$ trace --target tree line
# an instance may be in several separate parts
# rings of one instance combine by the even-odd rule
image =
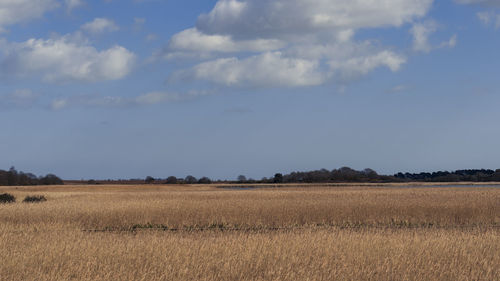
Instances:
[[[430,173],[424,173],[426,172],[416,174],[408,173],[399,173],[393,176],[397,179],[404,181],[412,181],[435,182],[460,182],[464,181],[471,182],[485,182],[500,181],[500,169],[495,170],[485,169],[472,169],[468,170],[458,170],[453,172],[443,171],[436,172]]]
[[[277,174],[271,179],[266,181],[276,182],[291,183],[302,182],[307,183],[352,182],[371,182],[375,183],[408,182],[485,182],[500,181],[500,169],[494,170],[483,169],[459,170],[451,172],[445,171],[414,173],[398,173],[394,175],[380,175],[375,171],[371,169],[365,169],[360,171],[352,169],[348,167],[331,170],[324,169],[306,172],[294,172],[285,175]]]
[[[197,178],[191,175],[181,178],[173,176],[165,178],[154,178],[149,176],[144,179],[118,180],[116,181],[112,180],[102,181],[90,180],[85,183],[92,184],[113,184],[111,183],[130,184],[144,183],[151,184],[200,184],[223,183],[267,184],[272,183],[360,183],[364,182],[371,183],[438,182],[500,182],[500,170],[481,169],[459,170],[451,172],[445,171],[414,173],[399,173],[392,175],[380,175],[373,169],[356,170],[348,167],[342,167],[342,168],[330,170],[324,169],[302,172],[298,171],[287,174],[277,173],[270,177],[265,177],[259,180],[252,179],[240,174],[235,180],[213,180],[208,177]],[[38,177],[31,173],[18,172],[13,166],[8,171],[0,170],[0,186],[54,185],[60,185],[64,184],[63,180],[53,174]]]
[[[18,186],[41,185],[60,185],[65,184],[60,178],[53,174],[48,174],[44,176],[37,177],[37,176],[31,173],[18,172],[14,167],[11,167],[8,171],[0,170],[0,186]]]
[[[342,167],[342,168],[330,170],[324,169],[302,172],[292,172],[288,174],[277,173],[273,176],[269,178],[265,177],[259,180],[249,179],[243,175],[239,175],[234,181],[222,180],[212,180],[207,177],[197,179],[191,175],[184,178],[179,178],[172,176],[165,179],[156,179],[152,177],[146,177],[145,182],[151,184],[192,184],[227,183],[261,183],[265,184],[272,183],[361,183],[365,182],[370,183],[393,183],[416,182],[485,182],[500,181],[500,169],[495,170],[483,169],[459,170],[451,172],[446,171],[414,173],[399,173],[392,175],[380,175],[373,169],[356,170],[348,167]]]

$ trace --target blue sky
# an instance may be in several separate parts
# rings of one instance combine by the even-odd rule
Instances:
[[[161,177],[193,175],[232,179],[241,174],[255,178],[294,171],[347,166],[358,169],[370,167],[381,173],[410,172],[472,168],[500,168],[500,129],[500,88],[498,76],[500,61],[500,0],[383,0],[379,1],[317,0],[227,0],[212,1],[176,0],[28,0],[0,1],[0,117],[4,122],[0,136],[0,167],[7,169],[11,166],[38,174],[55,173],[66,179]]]

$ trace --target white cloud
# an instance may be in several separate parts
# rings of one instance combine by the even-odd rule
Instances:
[[[230,0],[219,0],[211,12],[200,16],[196,25],[200,31],[209,34],[220,34],[231,35],[236,38],[245,37],[275,37],[290,34],[294,35],[316,32],[320,29],[350,29],[371,28],[387,26],[399,26],[414,19],[426,15],[434,0],[343,0],[248,0],[244,1]]]
[[[413,35],[413,47],[414,51],[427,53],[434,49],[445,48],[454,48],[457,43],[457,35],[453,35],[449,40],[442,42],[438,45],[432,45],[429,41],[430,36],[438,30],[439,26],[436,22],[432,21],[427,21],[423,23],[415,23],[409,32]]]
[[[82,25],[81,29],[89,33],[96,34],[98,34],[108,32],[113,32],[119,30],[119,28],[117,24],[113,21],[109,19],[103,18],[95,18],[94,20],[83,25]]]
[[[86,3],[82,0],[64,0],[66,7],[67,11],[70,12],[75,9],[79,7],[84,5]]]
[[[453,35],[448,41],[445,41],[440,44],[438,48],[454,48],[457,44],[458,38],[457,40],[457,35]]]
[[[46,12],[51,10],[59,6],[58,2],[54,0],[0,0],[0,31],[4,30],[6,26],[31,20],[39,18]]]
[[[378,53],[368,55],[359,57],[355,57],[340,61],[330,61],[329,63],[332,69],[333,70],[340,73],[341,77],[348,79],[356,78],[361,75],[364,75],[372,71],[377,68],[382,67],[386,67],[395,72],[399,70],[402,64],[406,63],[406,58],[390,51],[385,50]]]
[[[228,86],[289,86],[293,87],[319,85],[331,79],[349,79],[366,74],[381,66],[397,72],[406,61],[405,57],[387,47],[380,46],[369,41],[357,42],[355,36],[358,29],[365,29],[387,27],[398,27],[406,23],[411,23],[427,14],[434,0],[285,0],[219,0],[209,13],[200,15],[195,26],[180,32],[172,37],[160,56],[166,58],[188,57],[206,60],[185,71],[179,71],[173,76],[173,80],[181,78],[200,79]],[[431,49],[425,45],[428,36],[419,38],[424,44],[418,48]]]
[[[490,26],[492,23],[496,30],[500,28],[500,14],[490,11],[482,11],[484,12],[479,12],[476,14],[478,18],[484,25],[489,26]]]
[[[414,24],[411,30],[411,32],[414,38],[413,45],[413,49],[416,51],[429,52],[432,48],[428,40],[430,35],[437,31],[437,24],[431,20],[427,22]]]
[[[70,36],[63,36],[63,37],[52,39],[31,39],[21,43],[9,43],[4,41],[2,45],[3,53],[3,57],[0,62],[0,74],[4,76],[10,75],[27,76],[25,75],[37,74],[41,75],[45,81],[52,82],[62,82],[72,80],[88,82],[93,82],[107,80],[116,80],[125,77],[131,70],[134,64],[135,59],[135,55],[123,47],[119,46],[115,46],[106,50],[99,51],[95,48],[86,42],[81,42]]]
[[[229,58],[224,58],[202,63],[196,66],[190,70],[178,73],[177,75],[184,78],[205,80],[229,86],[247,85],[268,86],[307,86],[318,85],[324,82],[325,78],[318,68],[319,66],[317,61],[303,60],[305,59],[286,58],[279,52],[269,52],[260,55],[254,56],[241,60],[235,57]]]
[[[202,33],[195,28],[191,28],[174,35],[171,39],[168,46],[167,58],[171,57],[175,52],[205,54],[213,52],[243,52],[247,51],[254,52],[262,52],[276,50],[285,46],[284,41],[273,39],[259,39],[235,41],[228,35],[207,35]]]
[[[374,45],[369,41],[358,43],[347,41],[337,41],[339,42],[321,44],[315,42],[298,44],[279,52],[267,52],[241,59],[237,57],[221,58],[201,63],[189,70],[176,73],[171,80],[194,79],[204,80],[228,86],[277,86],[294,87],[319,85],[330,79],[337,80],[352,80],[368,73],[379,67],[386,67],[393,71],[398,71],[406,61],[406,57],[389,50],[385,50]]]

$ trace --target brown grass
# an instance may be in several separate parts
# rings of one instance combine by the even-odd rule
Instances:
[[[0,192],[9,192],[20,198],[29,195],[44,195],[49,201],[38,204],[13,204],[0,206],[0,280],[500,280],[500,188],[420,188],[416,189],[369,187],[321,187],[270,189],[243,191],[221,190],[211,186],[64,186],[60,187],[1,187]]]

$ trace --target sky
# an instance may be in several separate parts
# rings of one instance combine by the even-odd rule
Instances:
[[[281,173],[348,166],[357,169],[372,168],[382,174],[475,168],[500,169],[500,133],[498,122],[500,118],[500,0],[494,0],[203,0],[0,0],[0,118],[3,122],[0,138],[0,170],[12,167],[39,175],[53,173],[65,179],[117,179],[124,178],[206,176],[215,179],[234,179],[241,174],[257,179]]]

